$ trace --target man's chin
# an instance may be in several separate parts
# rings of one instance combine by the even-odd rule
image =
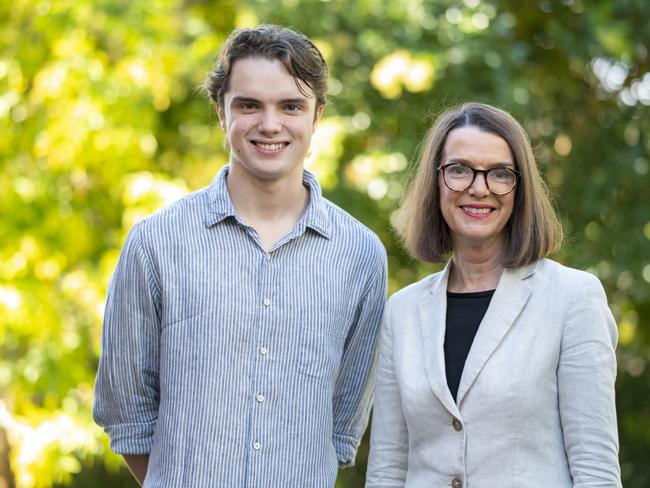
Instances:
[[[284,165],[252,164],[234,163],[240,165],[244,172],[259,180],[271,182],[290,178],[293,176],[298,179],[302,180],[303,165],[294,165],[290,167]]]

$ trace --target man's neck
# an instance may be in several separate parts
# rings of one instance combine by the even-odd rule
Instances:
[[[309,202],[309,192],[302,182],[302,171],[289,175],[285,178],[278,180],[265,180],[253,177],[235,164],[232,164],[227,177],[227,187],[236,212],[239,219],[256,230],[264,248],[268,250],[283,236],[291,230],[304,212]]]

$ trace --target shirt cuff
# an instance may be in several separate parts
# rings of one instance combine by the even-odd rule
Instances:
[[[339,467],[344,468],[349,467],[353,467],[355,463],[356,452],[358,447],[359,441],[350,436],[335,434],[333,436],[333,442],[337,457]]]
[[[156,422],[130,424],[118,424],[106,426],[105,429],[110,439],[110,447],[113,452],[120,455],[127,454],[147,454],[151,452],[153,441],[154,430]]]

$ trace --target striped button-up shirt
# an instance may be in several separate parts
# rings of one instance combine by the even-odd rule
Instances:
[[[150,454],[145,487],[171,487],[332,488],[339,465],[351,465],[366,425],[371,403],[378,331],[386,293],[386,253],[378,238],[350,215],[322,197],[319,185],[306,170],[302,181],[310,193],[309,204],[294,228],[267,252],[254,229],[238,219],[226,186],[227,165],[211,184],[137,224],[128,235],[109,288],[101,344],[101,357],[95,387],[94,418],[109,434],[112,449],[119,454]]]

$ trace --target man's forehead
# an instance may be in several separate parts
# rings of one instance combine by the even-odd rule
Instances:
[[[292,77],[283,62],[277,59],[271,59],[260,57],[252,57],[236,60],[233,64],[231,70],[229,88],[225,94],[227,98],[239,97],[254,98],[262,100],[268,100],[279,101],[287,99],[315,99],[313,91],[304,81]]]

